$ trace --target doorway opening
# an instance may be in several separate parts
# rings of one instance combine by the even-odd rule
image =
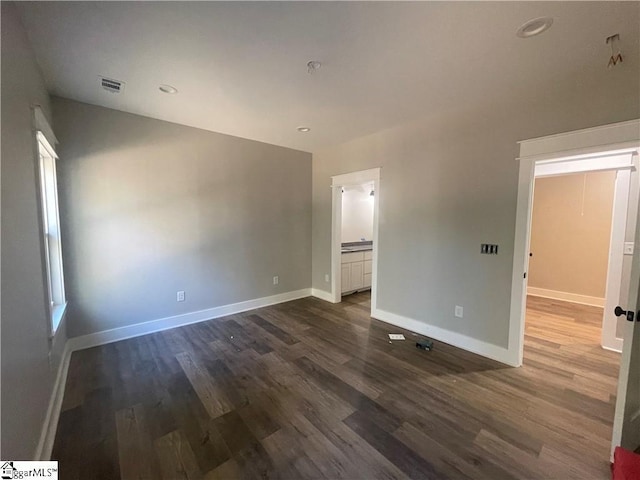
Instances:
[[[525,328],[525,346],[541,342],[571,351],[580,351],[601,345],[603,348],[621,352],[622,340],[618,321],[608,322],[604,311],[606,294],[618,296],[623,273],[615,270],[608,276],[608,266],[616,266],[616,258],[609,259],[617,171],[613,170],[600,170],[549,176],[535,171],[535,177],[530,232],[530,245]]]
[[[631,278],[631,265],[634,243],[625,243],[626,235],[635,236],[635,217],[638,201],[637,187],[631,196],[631,173],[637,179],[637,159],[633,152],[603,151],[597,157],[557,158],[534,162],[528,217],[527,263],[522,282],[526,302],[522,317],[523,322],[520,361],[526,366],[539,366],[540,361],[544,362],[547,349],[554,348],[562,352],[563,363],[556,365],[558,374],[562,375],[565,365],[586,365],[578,371],[571,367],[567,369],[566,388],[588,398],[594,398],[612,410],[616,409],[616,396],[619,392],[618,377],[625,374],[620,355],[624,345],[624,320],[619,320],[614,311],[615,305],[626,304]],[[555,299],[529,297],[527,293],[537,293],[535,283],[541,281],[535,249],[543,248],[543,256],[550,256],[540,238],[545,233],[533,229],[548,220],[549,216],[556,217],[556,226],[550,233],[556,237],[553,243],[568,242],[570,250],[559,249],[567,256],[586,248],[573,264],[574,271],[562,276],[563,262],[568,263],[567,259],[553,258],[549,265],[551,285],[568,284],[576,285],[587,280],[590,270],[598,270],[596,263],[602,268],[606,254],[606,279],[603,297],[598,297],[598,278],[580,286],[592,295],[563,292],[551,294]],[[540,207],[550,200],[544,197],[554,189],[558,190],[547,209],[552,211],[550,215],[540,215]],[[617,437],[613,419],[605,412],[601,412],[602,421],[611,422],[614,441]],[[583,181],[583,190],[576,195],[570,184]],[[584,392],[580,381],[584,378],[592,381]],[[587,189],[589,175],[593,184],[600,183],[599,188]],[[608,248],[595,247],[609,236]],[[586,220],[584,215],[588,204],[592,207]],[[563,297],[574,302],[563,302],[557,297]],[[576,300],[592,304],[582,306]],[[580,211],[576,214],[576,203]]]
[[[372,267],[374,200],[375,192],[373,181],[357,185],[342,186],[341,233],[341,293],[342,297],[356,293],[370,290],[372,283]]]
[[[559,288],[561,293],[549,294],[549,288],[542,288],[543,295],[555,297],[562,296],[567,300],[582,299],[583,303],[601,303],[604,309],[601,334],[601,344],[604,348],[620,352],[623,346],[622,325],[614,313],[615,306],[625,303],[630,281],[630,265],[633,254],[633,234],[635,227],[635,207],[631,213],[628,206],[638,204],[638,192],[636,187],[631,193],[630,184],[632,170],[637,176],[634,157],[634,150],[622,151],[600,151],[596,155],[563,157],[534,161],[531,166],[529,201],[527,207],[524,244],[526,251],[524,258],[524,274],[517,282],[521,287],[520,306],[512,299],[512,309],[515,304],[519,308],[518,365],[522,365],[524,346],[525,306],[528,293],[540,293],[535,282],[540,280],[536,275],[537,260],[531,244],[532,240],[540,240],[532,230],[532,225],[535,220],[534,201],[534,184],[550,179],[552,183],[566,183],[564,177],[576,181],[573,175],[582,176],[583,186],[590,173],[593,178],[599,177],[604,181],[613,180],[613,189],[611,201],[611,220],[603,219],[610,224],[609,246],[607,258],[606,279],[604,298],[598,298],[593,295],[578,295],[574,292],[566,292]],[[561,275],[557,275],[561,262],[556,258],[549,268],[556,270],[551,273],[553,285],[558,285]],[[572,242],[581,242],[581,247],[593,240],[594,233],[586,231],[581,238],[575,237]],[[557,215],[571,200],[564,199],[563,204],[553,206],[553,214]],[[582,193],[586,194],[584,187],[578,196],[582,215]],[[566,228],[570,219],[564,217],[562,228]],[[574,244],[569,246],[573,254],[579,247]],[[606,214],[607,205],[600,205],[603,215]],[[582,262],[581,267],[585,267],[586,261],[578,258],[576,262]],[[568,277],[575,280],[574,272],[569,272]],[[549,233],[554,236],[563,232],[554,231]],[[516,274],[516,265],[514,257],[514,278]],[[532,273],[534,277],[534,284],[530,285]],[[625,243],[626,236],[630,236],[630,242]],[[562,194],[567,195],[566,184]],[[593,201],[603,202],[602,198]],[[516,251],[514,256],[520,253]]]
[[[504,359],[513,366],[523,366],[525,342],[525,319],[528,283],[531,267],[529,253],[536,255],[530,244],[535,178],[606,171],[614,172],[615,177],[601,341],[600,345],[594,344],[591,351],[585,351],[584,360],[566,359],[563,347],[556,347],[560,355],[547,371],[560,375],[559,380],[574,382],[568,392],[577,391],[575,398],[584,398],[582,394],[602,395],[601,401],[595,400],[605,411],[600,411],[601,421],[611,425],[611,453],[616,445],[637,447],[640,414],[638,390],[629,387],[635,380],[638,370],[630,359],[640,351],[640,329],[635,328],[635,322],[625,321],[633,319],[637,303],[640,278],[640,256],[633,253],[640,239],[637,223],[639,193],[638,154],[640,150],[639,120],[626,122],[534,139],[520,142],[520,163],[512,280],[512,293],[508,352]],[[535,358],[536,352],[528,352],[527,368],[543,368],[539,361],[555,356],[543,351]],[[562,376],[561,370],[571,364],[578,368],[584,385],[575,382],[575,376]],[[593,356],[604,357],[608,355],[614,359],[603,367],[608,371],[608,380],[597,372],[602,363],[594,362]],[[611,385],[608,399],[603,398],[606,392],[596,392],[605,380]],[[555,347],[539,342],[542,350]],[[607,350],[622,350],[622,356]],[[594,389],[589,391],[579,392],[581,387]],[[618,313],[626,314],[627,318],[617,318]],[[569,316],[577,314],[569,309]],[[616,307],[621,305],[625,307],[626,311]],[[557,308],[549,314],[559,313]]]
[[[380,168],[371,169],[339,175],[332,177],[332,250],[331,273],[331,301],[338,304],[344,295],[371,289],[371,311],[375,310],[377,294],[378,228],[378,216],[380,185]]]

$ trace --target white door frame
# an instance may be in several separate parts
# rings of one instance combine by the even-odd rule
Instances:
[[[627,172],[637,164],[637,153],[640,148],[640,120],[633,120],[609,125],[528,140],[520,142],[519,173],[512,281],[509,336],[507,363],[514,366],[522,366],[524,345],[524,324],[526,309],[526,280],[523,275],[528,272],[529,244],[535,170],[547,168],[547,175],[561,163],[574,162],[576,168],[595,170],[603,170],[602,166],[595,168],[598,162],[602,163],[601,157],[605,151],[611,159],[606,169],[616,169],[627,168]],[[629,199],[637,204],[638,199]]]
[[[341,300],[341,243],[342,215],[342,187],[358,185],[373,182],[374,186],[374,204],[372,266],[371,305],[371,312],[375,310],[377,302],[378,243],[378,230],[380,187],[380,167],[366,170],[333,176],[331,185],[332,191],[331,267],[331,301],[338,304]]]

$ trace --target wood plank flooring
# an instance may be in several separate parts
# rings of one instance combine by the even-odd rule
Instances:
[[[314,478],[382,479],[406,478],[459,479],[609,479],[608,457],[620,355],[599,348],[600,309],[529,297],[524,367],[514,369],[436,341],[431,353],[415,349],[416,335],[369,318],[369,293],[350,295],[338,306],[308,298],[80,351],[72,355],[53,456],[59,462],[62,479],[291,479]],[[403,332],[408,340],[390,343],[386,334]]]

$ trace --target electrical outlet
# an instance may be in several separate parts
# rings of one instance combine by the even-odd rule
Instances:
[[[185,300],[185,292],[183,291],[178,291],[177,294],[177,302],[184,302]]]
[[[463,318],[463,307],[461,306],[455,306],[454,313],[455,316],[459,318]]]
[[[329,274],[325,274],[324,278],[326,283],[329,283],[330,282],[330,278]]]
[[[278,285],[279,283],[279,278],[278,276],[274,276],[273,279],[273,285]]]

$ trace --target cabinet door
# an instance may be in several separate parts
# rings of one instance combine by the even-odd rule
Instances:
[[[343,264],[356,262],[365,260],[364,259],[364,252],[351,252],[349,253],[342,253],[341,256],[341,263]]]
[[[364,262],[356,262],[351,264],[351,290],[355,290],[360,289],[364,287]]]
[[[367,274],[371,274],[372,272],[372,260],[365,260],[364,263],[364,271],[365,275]]]
[[[372,274],[370,273],[365,273],[364,276],[364,287],[366,288],[370,288],[372,285]]]
[[[341,293],[347,292],[351,290],[351,263],[341,264]]]

